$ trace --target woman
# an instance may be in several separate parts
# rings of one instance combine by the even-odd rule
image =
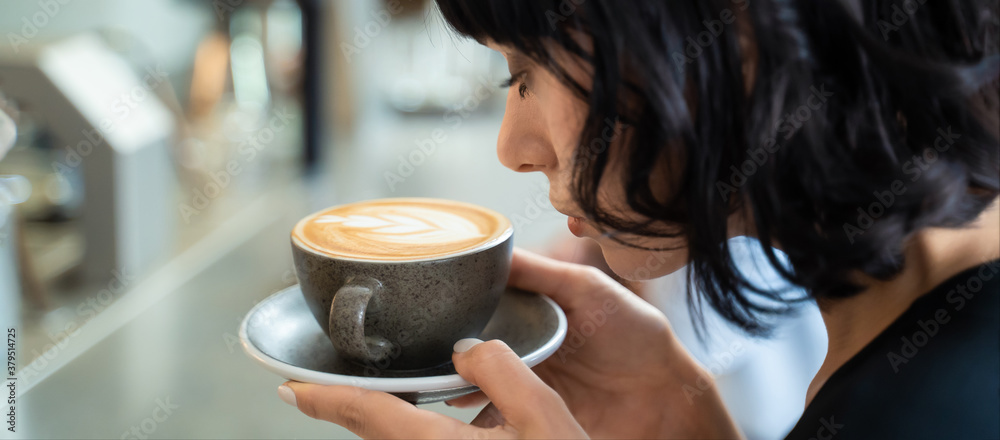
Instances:
[[[458,31],[502,53],[509,63],[511,89],[498,142],[499,161],[516,172],[544,172],[551,182],[550,198],[574,234],[595,239],[614,272],[627,279],[656,278],[689,264],[698,294],[691,311],[696,317],[706,303],[744,331],[763,336],[793,301],[817,300],[829,334],[828,355],[804,397],[805,411],[788,438],[874,437],[998,438],[998,339],[1000,247],[997,4],[994,0],[891,1],[887,0],[645,0],[479,1],[437,0],[446,20]],[[484,391],[453,404],[493,403],[472,425],[415,407],[386,394],[351,388],[287,383],[280,391],[308,415],[341,424],[363,437],[740,437],[708,375],[678,343],[663,315],[597,270],[516,252],[509,284],[551,296],[567,311],[571,326],[600,324],[586,341],[530,370],[500,341],[459,340],[453,357],[458,373]],[[798,298],[749,283],[733,264],[726,239],[743,235],[757,237],[772,265],[811,297]],[[774,248],[786,253],[789,265],[781,265]]]

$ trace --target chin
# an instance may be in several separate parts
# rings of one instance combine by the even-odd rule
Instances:
[[[672,251],[664,251],[656,252],[622,246],[616,243],[600,243],[604,257],[611,270],[621,278],[632,281],[640,281],[658,278],[672,273],[684,267],[687,263],[687,252],[683,249]]]

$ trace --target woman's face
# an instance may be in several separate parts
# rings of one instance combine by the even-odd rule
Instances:
[[[584,218],[584,214],[571,195],[573,161],[578,158],[577,145],[584,145],[584,155],[589,148],[609,148],[609,163],[598,193],[599,206],[601,210],[629,219],[639,219],[627,207],[621,182],[622,165],[615,153],[622,137],[628,134],[627,128],[614,121],[607,121],[600,139],[586,141],[579,139],[588,111],[587,103],[578,98],[549,71],[513,49],[502,45],[487,44],[504,55],[513,81],[507,96],[506,108],[498,140],[497,151],[500,163],[516,172],[543,172],[550,182],[550,200],[555,209],[568,216],[568,227],[574,235],[594,239],[602,248],[605,259],[614,272],[624,278],[634,280],[655,278],[675,271],[687,264],[687,250],[683,239],[641,237],[625,234],[615,234],[617,240],[651,249],[677,249],[669,251],[650,251],[623,245],[607,235],[592,222]],[[580,84],[590,84],[588,70],[564,53],[562,57],[556,51],[556,61]],[[656,187],[666,188],[669,176],[663,172],[653,177]]]

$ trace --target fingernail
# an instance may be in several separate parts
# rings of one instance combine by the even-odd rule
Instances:
[[[281,400],[291,406],[297,407],[296,398],[293,390],[285,384],[279,386],[277,390],[278,395]]]
[[[474,346],[483,342],[482,340],[475,338],[466,338],[460,340],[455,343],[453,348],[454,352],[459,353],[463,353],[469,350]]]

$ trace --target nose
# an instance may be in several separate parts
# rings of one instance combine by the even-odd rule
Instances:
[[[537,103],[530,96],[526,99],[522,99],[513,87],[508,94],[504,117],[498,138],[497,153],[499,160],[505,167],[518,172],[528,172],[539,171],[548,173],[556,169],[558,162],[549,137],[549,131],[543,115],[539,110]]]

